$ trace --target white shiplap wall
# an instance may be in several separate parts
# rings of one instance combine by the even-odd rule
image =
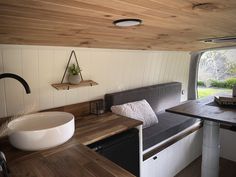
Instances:
[[[25,94],[23,87],[16,80],[10,79],[4,79],[0,80],[0,117],[4,117],[25,111],[34,111],[76,103],[95,99],[103,97],[105,93],[114,92],[143,86],[172,81],[178,81],[183,83],[184,94],[182,100],[186,100],[187,91],[188,77],[190,57],[188,52],[144,51],[125,50],[103,49],[91,49],[81,48],[59,47],[37,46],[3,45],[0,45],[0,73],[7,72],[15,73],[23,77],[29,83],[32,93],[29,95]],[[99,83],[99,86],[78,88],[67,91],[58,91],[52,88],[49,84],[60,82],[72,48],[76,51],[84,79],[91,79]]]

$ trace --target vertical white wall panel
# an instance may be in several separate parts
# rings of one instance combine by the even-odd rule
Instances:
[[[27,82],[30,86],[31,90],[31,94],[26,94],[25,91],[23,95],[24,99],[24,109],[26,113],[31,112],[33,112],[39,110],[39,73],[38,54],[38,50],[36,49],[23,49],[21,50],[22,56],[22,76]]]
[[[110,86],[108,78],[112,71],[111,69],[110,71],[108,67],[110,63],[107,63],[109,58],[110,58],[108,53],[106,53],[102,50],[95,50],[93,53],[91,50],[90,61],[90,66],[91,70],[90,71],[91,75],[91,79],[99,83],[99,85],[98,86],[90,87],[88,88],[90,92],[89,95],[90,95],[90,99],[94,99],[101,98],[101,94],[102,96],[104,92],[107,93],[107,89],[108,89],[112,87]],[[110,87],[108,88],[107,85]]]
[[[4,81],[5,86],[6,104],[7,115],[20,114],[24,112],[24,99],[23,95],[25,92],[24,88],[21,84],[21,83],[14,79],[10,78],[5,78]],[[22,71],[22,53],[20,48],[9,48],[5,49],[4,47],[3,52],[3,62],[4,72],[8,72],[16,74],[22,77],[23,76]]]
[[[12,72],[20,75],[28,81],[32,91],[32,95],[27,95],[21,85],[16,81],[12,79],[1,81],[0,92],[1,103],[0,110],[1,110],[0,117],[14,114],[18,112],[32,108],[32,111],[46,109],[71,104],[77,103],[100,98],[103,98],[104,94],[129,89],[161,83],[172,81],[178,81],[183,83],[183,88],[186,92],[182,97],[182,101],[186,99],[188,81],[188,73],[190,56],[188,52],[154,51],[117,50],[113,49],[97,49],[60,47],[38,46],[2,45],[0,45],[3,58],[0,58],[1,72]],[[51,84],[60,82],[68,60],[70,52],[75,49],[84,79],[92,79],[100,84],[93,87],[86,87],[62,91],[58,91],[50,86]],[[72,63],[76,62],[72,57]]]
[[[66,67],[67,61],[71,51],[67,50],[54,49],[53,56],[53,70],[51,71],[53,74],[53,83],[56,83],[61,82],[62,77],[65,69]],[[66,105],[66,92],[68,91],[61,90],[59,91],[54,89],[53,92],[53,106],[57,107],[61,106]],[[68,78],[64,78],[66,79]],[[66,81],[68,80],[64,80]]]
[[[146,62],[143,62],[144,72],[143,70],[142,85],[143,86],[149,85],[147,84],[150,83],[150,79],[152,79],[152,77],[149,77],[153,74],[148,74],[150,70],[151,64],[151,60],[152,54],[150,54],[150,55],[146,57]]]
[[[0,117],[5,117],[7,115],[6,106],[5,90],[4,86],[5,86],[3,78],[1,81],[0,79]],[[4,72],[3,61],[2,54],[3,56],[2,51],[0,47],[0,73],[3,73]]]
[[[54,89],[52,88],[50,84],[53,83],[53,73],[54,69],[53,60],[53,50],[45,49],[41,49],[43,50],[38,50],[38,61],[39,67],[38,65],[39,75],[39,98],[39,109],[41,110],[54,107],[53,102],[53,93]]]

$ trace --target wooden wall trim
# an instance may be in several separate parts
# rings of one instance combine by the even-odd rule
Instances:
[[[68,105],[60,107],[48,109],[41,111],[39,112],[52,111],[61,111],[70,113],[74,115],[76,119],[78,119],[82,117],[87,116],[90,114],[90,103],[94,101],[103,100],[101,99],[97,99],[99,100],[94,100],[80,103]]]
[[[97,100],[94,100],[90,101],[79,103],[69,105],[53,108],[40,111],[38,112],[55,111],[61,111],[70,113],[74,115],[76,119],[80,119],[81,117],[88,116],[90,113],[90,103],[94,101],[98,101]],[[6,122],[7,121],[12,117],[9,116],[7,117],[0,118],[0,126],[4,126],[4,125]],[[102,99],[97,99],[100,100]]]

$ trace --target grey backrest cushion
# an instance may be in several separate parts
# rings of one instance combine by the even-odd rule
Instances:
[[[130,102],[137,101],[144,99],[148,102],[154,111],[156,113],[160,111],[179,104],[181,99],[181,90],[182,84],[178,82],[172,82],[168,83],[160,84],[155,85],[128,90],[114,93],[106,94],[105,97],[106,110],[110,110],[110,107],[114,105],[118,105]]]

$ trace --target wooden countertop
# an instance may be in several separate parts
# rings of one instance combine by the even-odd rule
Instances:
[[[45,177],[43,176],[52,177],[92,177],[133,177],[133,175],[128,172],[107,159],[94,152],[85,146],[97,141],[111,136],[142,124],[142,122],[135,120],[115,115],[111,113],[107,113],[102,116],[98,116],[92,115],[76,120],[76,127],[74,136],[69,141],[62,145],[57,147],[42,151],[30,152],[23,151],[13,148],[9,143],[8,139],[4,138],[0,140],[0,150],[5,153],[12,177]]]
[[[236,110],[235,108],[225,107],[218,106],[215,102],[214,104],[214,97],[209,97],[204,99],[198,100],[187,101],[187,102],[180,105],[166,110],[168,112],[185,115],[197,118],[201,118],[200,119],[213,121],[227,124],[232,125],[236,125]]]

